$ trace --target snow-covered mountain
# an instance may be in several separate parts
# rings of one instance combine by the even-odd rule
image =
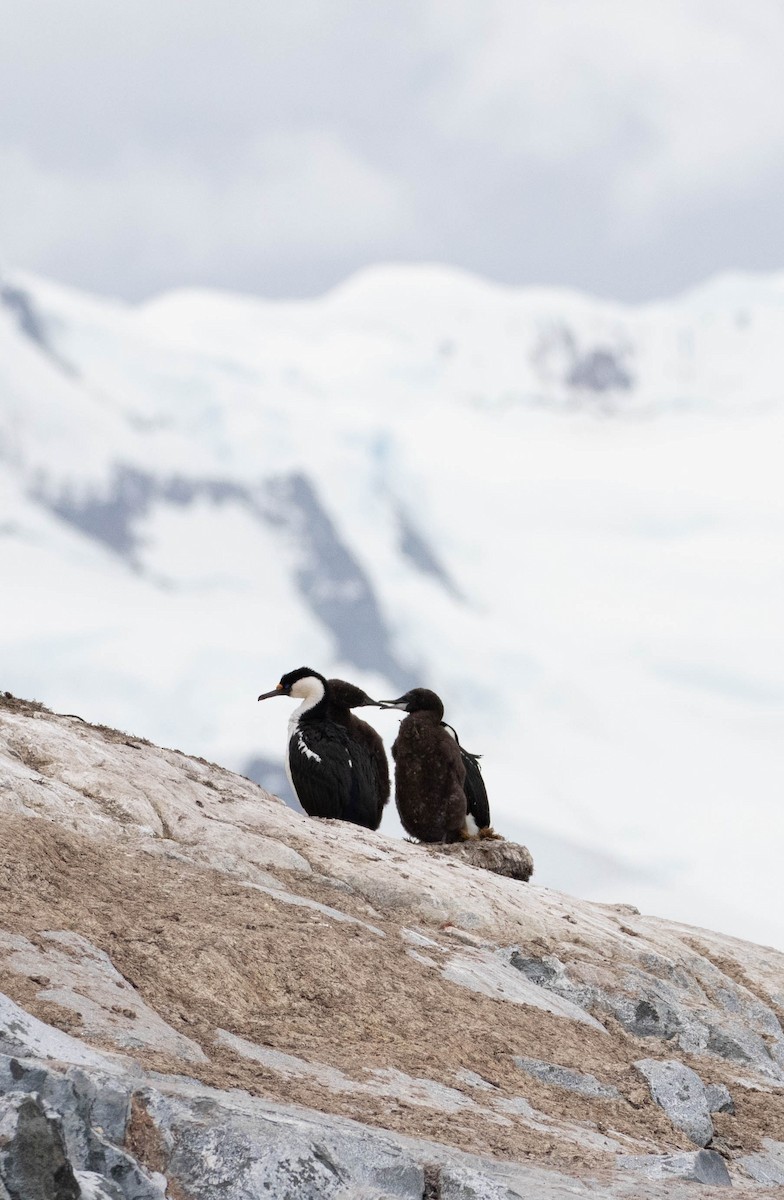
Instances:
[[[180,292],[134,307],[90,297],[20,273],[3,280],[0,309],[0,532],[2,536],[2,687],[253,773],[273,786],[279,781],[289,702],[256,705],[256,695],[301,663],[354,679],[381,696],[415,682],[436,688],[468,749],[481,751],[496,825],[533,849],[538,881],[784,946],[780,893],[784,783],[784,552],[784,276],[722,278],[668,303],[626,309],[565,291],[502,288],[441,267],[383,267],[364,272],[320,300],[283,304],[209,292]],[[398,717],[379,713],[377,724],[391,742]]]

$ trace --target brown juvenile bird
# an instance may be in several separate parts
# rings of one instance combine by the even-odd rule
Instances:
[[[452,842],[480,838],[500,839],[490,824],[489,800],[478,762],[479,757],[463,749],[453,728],[445,723],[443,703],[430,689],[415,688],[396,700],[379,702],[381,708],[397,708],[409,714],[402,722],[391,752],[395,761],[396,801],[402,825],[409,834],[424,842]]]
[[[408,714],[402,722],[392,749],[392,755],[395,762],[395,786],[396,802],[401,822],[407,833],[423,842],[455,842],[478,836],[474,820],[469,817],[465,789],[466,770],[457,740],[442,726],[444,709],[440,698],[428,688],[414,688],[394,701],[383,701],[380,707],[400,709]]]
[[[490,816],[489,799],[479,763],[481,756],[467,751],[461,744],[454,728],[443,720],[441,725],[452,734],[459,748],[466,772],[464,787],[468,813],[474,820],[478,829],[478,838],[487,839],[505,840],[491,827]]]

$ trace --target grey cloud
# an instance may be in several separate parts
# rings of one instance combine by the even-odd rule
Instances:
[[[622,0],[599,0],[588,8],[563,0],[534,0],[524,6],[504,0],[375,0],[273,0],[192,0],[186,7],[174,0],[40,0],[26,7],[0,0],[5,62],[0,77],[0,254],[6,260],[87,287],[137,298],[174,285],[205,284],[282,295],[314,294],[371,261],[426,258],[447,261],[506,282],[571,284],[601,294],[635,299],[670,292],[720,268],[778,266],[784,258],[784,230],[776,216],[784,200],[784,172],[771,165],[784,150],[784,87],[774,66],[784,48],[784,10],[767,0],[749,12],[696,0],[661,0],[655,22],[636,20]]]

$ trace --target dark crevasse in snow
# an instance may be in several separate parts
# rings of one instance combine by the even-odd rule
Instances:
[[[186,507],[201,499],[218,506],[229,502],[242,506],[280,535],[293,555],[293,574],[298,591],[312,612],[332,632],[338,657],[360,669],[380,672],[402,691],[417,682],[407,667],[398,660],[373,585],[359,560],[343,540],[308,477],[299,471],[270,478],[252,488],[223,480],[175,476],[164,478],[122,464],[115,469],[111,487],[105,493],[79,494],[66,489],[54,497],[41,491],[36,498],[46,504],[54,513],[119,554],[140,570],[143,541],[142,521],[163,505]]]
[[[371,583],[361,565],[342,540],[305,474],[296,472],[269,480],[257,500],[257,505],[264,517],[287,534],[297,553],[296,579],[300,592],[312,610],[334,635],[340,657],[363,669],[379,671],[403,690],[414,685],[414,677],[396,659],[391,648],[390,637]]]
[[[29,293],[23,289],[0,278],[0,302],[12,315],[19,330],[64,371],[71,375],[77,375],[76,369],[59,354],[52,344],[50,334],[46,321],[41,315]]]
[[[594,396],[598,398],[632,391],[636,382],[632,368],[633,348],[626,338],[619,337],[614,345],[611,341],[587,346],[581,345],[575,333],[565,324],[557,323],[550,328],[543,331],[531,354],[533,364],[544,381],[552,383],[557,381],[571,393],[573,398]]]
[[[629,391],[634,381],[623,360],[622,352],[606,347],[598,347],[584,353],[576,358],[566,381],[570,387],[588,390],[599,393],[610,391]]]
[[[401,509],[397,512],[399,533],[399,548],[401,552],[418,571],[433,578],[455,599],[463,600],[462,594],[430,545],[405,512]]]
[[[188,506],[198,499],[207,499],[216,505],[231,500],[248,505],[250,494],[245,488],[225,481],[192,479],[176,476],[164,479],[122,464],[115,469],[111,486],[106,493],[76,494],[67,487],[55,497],[40,492],[37,497],[57,515],[127,559],[135,566],[139,566],[138,556],[144,540],[139,527],[141,521],[150,515],[156,505]]]

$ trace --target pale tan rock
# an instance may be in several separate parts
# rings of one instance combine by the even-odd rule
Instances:
[[[226,1123],[249,1090],[264,1097],[247,1108],[291,1128],[306,1109],[313,1127],[354,1120],[378,1152],[379,1129],[397,1145],[440,1146],[444,1163],[465,1152],[481,1156],[464,1169],[494,1179],[538,1170],[536,1194],[558,1194],[556,1170],[564,1172],[564,1191],[653,1198],[695,1185],[628,1174],[621,1159],[661,1161],[690,1150],[688,1141],[656,1104],[632,1064],[646,1058],[683,1061],[707,1084],[729,1086],[737,1112],[714,1115],[738,1196],[753,1184],[733,1162],[784,1141],[784,955],[732,938],[647,916],[622,903],[594,904],[485,868],[512,853],[524,867],[529,851],[502,841],[429,848],[342,823],[299,816],[251,782],[218,767],[119,733],[0,698],[0,968],[8,1015],[0,1039],[16,1055],[19,1041],[75,1065],[100,1052],[115,1073],[162,1071],[157,1078],[192,1077],[194,1113],[210,1086]],[[514,1064],[517,1057],[603,1080],[608,1095],[594,1097],[547,1085],[547,1070],[531,1076]]]

